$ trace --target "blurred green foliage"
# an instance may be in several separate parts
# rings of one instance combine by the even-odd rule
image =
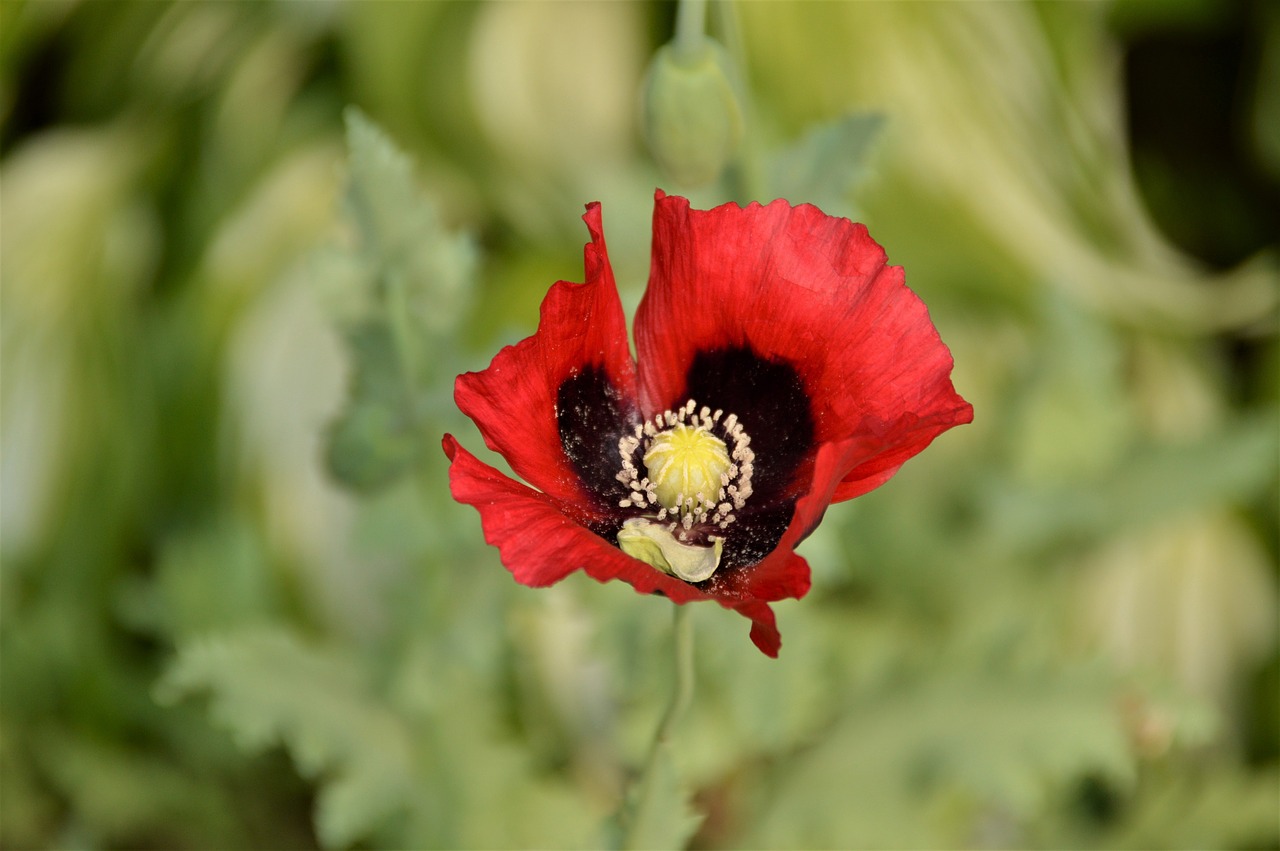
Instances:
[[[555,847],[605,844],[671,688],[669,604],[577,576],[550,590],[518,587],[483,543],[475,514],[449,500],[440,433],[482,442],[451,404],[452,378],[531,330],[550,283],[581,278],[582,204],[600,199],[625,305],[635,306],[645,282],[651,196],[661,179],[644,152],[636,102],[645,63],[670,36],[671,7],[628,3],[48,3],[0,3],[0,426],[0,843],[6,847]],[[760,656],[733,613],[696,606],[698,693],[662,762],[643,835],[650,844],[731,847],[1280,847],[1280,661],[1276,624],[1280,523],[1276,223],[1280,122],[1273,72],[1280,62],[1280,17],[1269,3],[712,3],[714,26],[750,85],[743,164],[691,196],[697,205],[778,195],[863,219],[927,303],[956,360],[956,385],[978,412],[875,493],[835,508],[802,549],[815,570],[810,597],[777,606],[785,644],[776,662]]]

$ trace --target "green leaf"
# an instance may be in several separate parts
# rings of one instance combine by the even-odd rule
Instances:
[[[683,848],[702,822],[702,815],[693,810],[689,801],[689,796],[673,758],[670,742],[663,742],[656,747],[644,782],[631,792],[621,828],[625,837],[622,847],[630,849],[670,849]]]
[[[452,333],[468,303],[478,255],[470,235],[446,231],[435,206],[419,191],[410,161],[378,127],[353,108],[345,113],[351,172],[346,208],[357,229],[359,249],[376,271],[379,291],[390,309],[407,308],[409,320],[430,334]],[[396,297],[403,297],[403,304],[396,304]]]
[[[326,847],[343,847],[368,836],[390,815],[410,808],[415,787],[414,742],[406,723],[372,696],[356,660],[334,649],[309,647],[282,629],[249,629],[219,637],[187,643],[157,687],[157,699],[168,703],[200,692],[210,695],[212,717],[231,732],[242,748],[255,753],[279,743],[288,749],[300,772],[320,785],[316,818],[317,835]]]
[[[1089,774],[1127,785],[1133,770],[1124,733],[1112,703],[1110,679],[1082,672],[1060,674],[943,675],[866,700],[846,713],[829,735],[797,759],[777,781],[758,825],[740,843],[753,847],[953,847],[967,840],[983,813],[994,812],[1018,822],[1032,818],[1047,805],[1050,792]]]
[[[81,830],[98,840],[89,846],[137,845],[139,836],[175,836],[179,825],[192,831],[192,835],[223,836],[234,835],[234,822],[226,810],[231,801],[206,777],[185,770],[167,756],[102,736],[88,736],[65,729],[26,729],[30,745],[39,755],[44,782],[53,784],[64,804],[69,803]],[[6,788],[5,797],[24,790]]]
[[[1249,499],[1274,482],[1277,474],[1277,411],[1272,410],[1238,419],[1203,440],[1187,445],[1145,446],[1105,476],[1083,484],[1017,488],[996,495],[990,509],[1002,531],[1002,537],[1016,549],[1046,546],[1079,537],[1100,537],[1126,529],[1132,529],[1228,501]]]
[[[457,329],[470,298],[477,258],[470,236],[445,230],[435,207],[418,190],[410,161],[378,127],[353,108],[346,115],[351,174],[344,208],[353,226],[353,245],[328,247],[313,257],[312,272],[346,338],[353,364],[350,400],[330,431],[327,455],[330,473],[345,486],[366,493],[381,489],[417,467],[428,454],[427,447],[437,441],[440,406],[431,402],[455,372],[450,362]]]
[[[206,523],[171,535],[159,549],[156,568],[149,577],[130,577],[122,582],[113,609],[121,620],[135,630],[176,640],[263,621],[279,612],[280,597],[259,536],[242,514],[215,517]]]
[[[1009,440],[1014,469],[1018,476],[1030,481],[1062,483],[1087,481],[1111,469],[1124,448],[1132,443],[1135,416],[1132,389],[1125,380],[1124,341],[1113,327],[1064,297],[1048,294],[1039,299],[1035,332],[1040,345],[1029,359],[1029,382],[1014,407]]]
[[[1146,776],[1137,796],[1113,830],[1098,843],[1098,847],[1121,849],[1234,847],[1241,848],[1269,848],[1280,844],[1280,822],[1277,818],[1277,803],[1280,799],[1280,772],[1273,767],[1253,774],[1223,762],[1205,766],[1174,763]]]
[[[0,846],[17,848],[40,847],[58,821],[59,801],[41,780],[38,767],[32,757],[30,744],[21,740],[30,738],[28,726],[11,716],[1,718],[0,731],[0,784],[4,789],[4,794],[0,796]]]
[[[339,481],[359,492],[373,492],[391,483],[416,464],[425,445],[419,434],[420,426],[411,410],[402,369],[390,331],[385,324],[372,322],[350,329],[346,337],[355,363],[348,406],[331,427],[326,455],[329,471]]]
[[[439,748],[443,776],[435,782],[448,785],[452,835],[442,836],[436,831],[419,829],[408,836],[409,842],[418,847],[430,844],[470,848],[589,848],[599,846],[599,826],[604,817],[600,803],[533,759],[527,743],[496,731],[493,719],[473,701],[455,705],[438,715]]]
[[[770,175],[772,193],[796,203],[804,202],[813,203],[831,215],[853,215],[853,207],[848,197],[866,171],[865,162],[871,145],[884,123],[884,116],[878,113],[857,113],[843,116],[830,122],[816,125],[791,146],[775,155],[771,163]]]

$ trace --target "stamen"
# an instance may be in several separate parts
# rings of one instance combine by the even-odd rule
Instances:
[[[692,397],[677,407],[655,414],[618,439],[619,471],[615,477],[630,490],[619,501],[619,507],[645,512],[646,523],[665,524],[668,532],[684,543],[695,539],[694,528],[716,527],[723,531],[736,520],[735,510],[743,509],[752,492],[751,482],[755,452],[749,448],[750,439],[736,414],[698,404]]]

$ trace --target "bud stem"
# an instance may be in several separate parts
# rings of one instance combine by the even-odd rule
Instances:
[[[706,0],[680,0],[677,7],[674,39],[676,55],[682,60],[691,60],[698,55],[705,37],[706,19]]]
[[[743,203],[751,201],[767,202],[767,181],[764,174],[763,154],[756,133],[745,133],[732,178],[736,181],[737,200]],[[736,0],[723,0],[713,8],[716,30],[745,83],[748,75],[748,65],[740,15]],[[742,103],[744,121],[749,126],[755,126],[753,99],[744,96]]]

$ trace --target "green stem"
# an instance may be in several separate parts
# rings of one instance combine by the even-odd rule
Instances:
[[[674,39],[676,52],[684,60],[696,55],[700,48],[705,35],[706,21],[706,0],[679,0],[677,8]]]
[[[754,132],[757,124],[747,62],[747,56],[738,4],[733,0],[723,0],[714,7],[719,34],[734,65],[738,76],[744,121],[747,127],[732,177],[736,180],[737,198],[738,202],[759,201],[764,202],[767,188],[763,151],[759,141],[758,133]]]
[[[687,606],[673,605],[674,684],[671,699],[656,730],[643,771],[636,781],[637,794],[630,808],[629,817],[623,827],[622,849],[637,848],[634,834],[637,821],[636,814],[646,811],[650,797],[654,794],[656,768],[663,752],[669,745],[671,735],[691,703],[695,685],[693,630]]]
[[[688,606],[674,605],[673,633],[675,680],[671,701],[656,731],[649,762],[653,762],[652,753],[667,742],[672,731],[676,726],[691,702],[695,685],[692,623],[688,615]]]

